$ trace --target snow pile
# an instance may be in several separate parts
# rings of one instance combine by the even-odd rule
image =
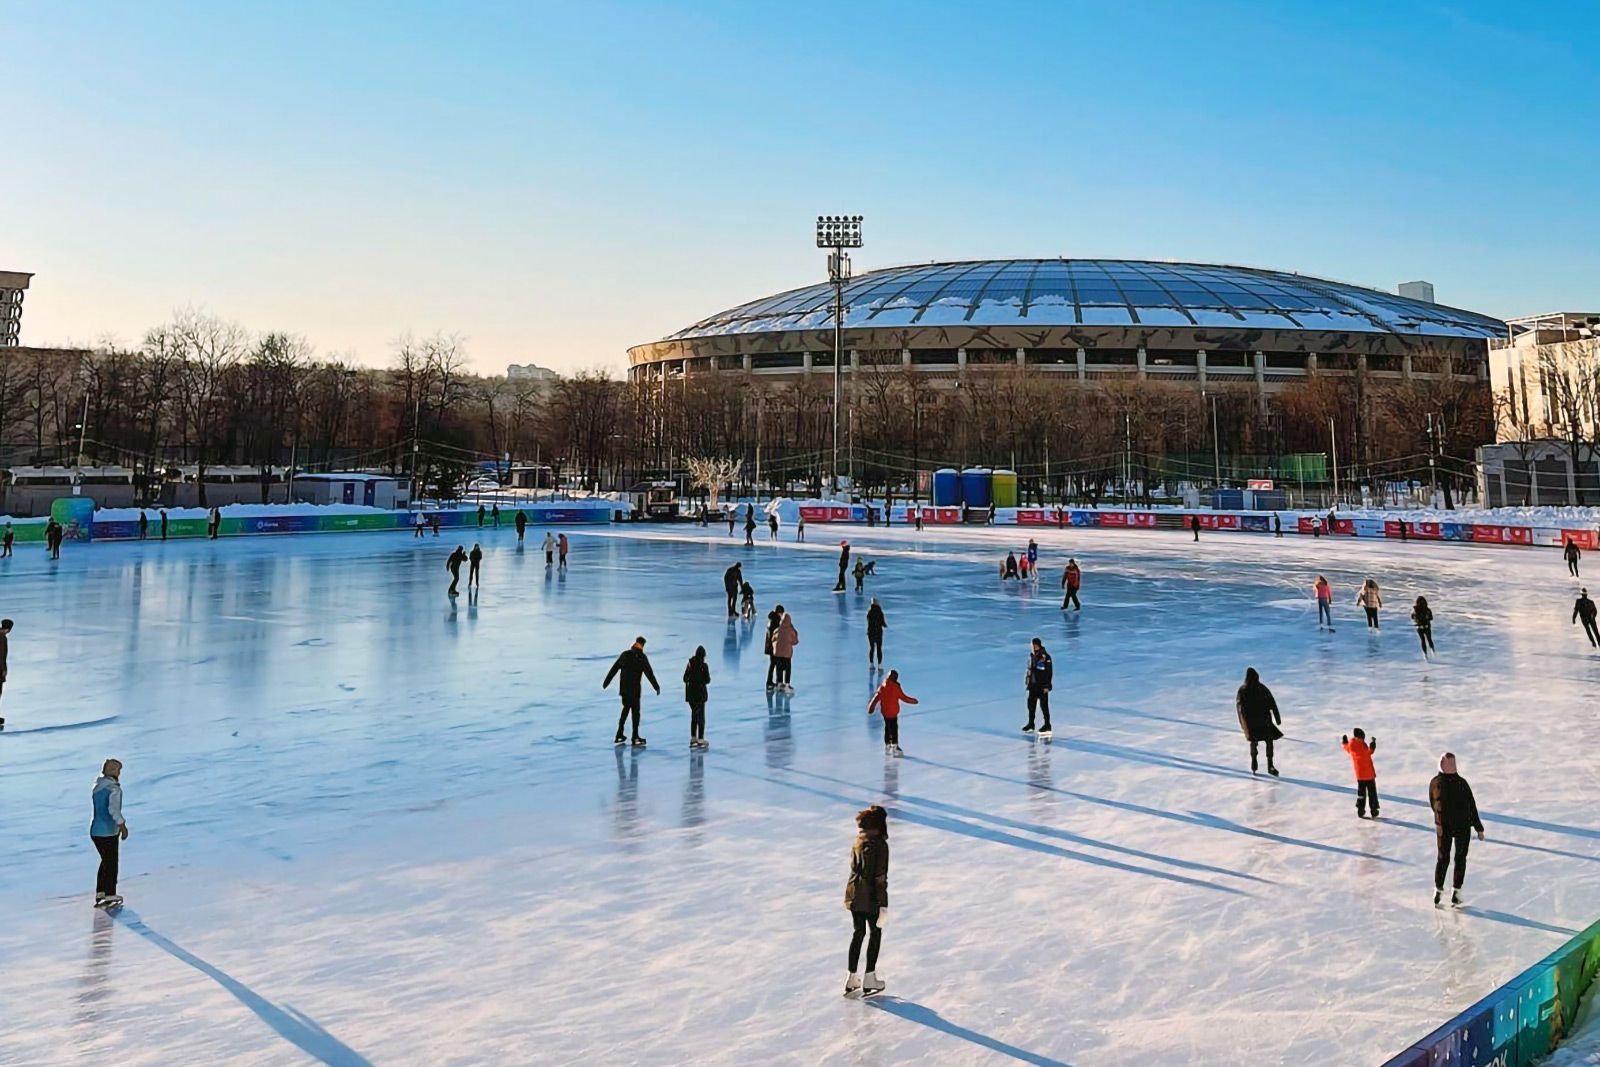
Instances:
[[[1451,523],[1577,529],[1600,527],[1600,507],[1540,506],[1449,510],[1427,508],[1415,509],[1388,509],[1336,508],[1337,517],[1401,520],[1409,522],[1447,522]]]
[[[1539,1067],[1593,1067],[1600,1064],[1600,1009],[1596,994],[1600,987],[1598,983],[1589,993],[1579,1008],[1572,1033],[1550,1057],[1542,1061]]]
[[[394,510],[361,505],[337,503],[327,504],[247,504],[236,503],[218,506],[224,518],[263,517],[287,517],[297,515],[370,514],[387,514]],[[162,509],[157,505],[142,509],[136,507],[98,508],[94,513],[95,522],[137,521],[141,509],[152,522],[156,521]],[[206,519],[209,514],[209,508],[193,507],[171,507],[164,509],[170,519]]]

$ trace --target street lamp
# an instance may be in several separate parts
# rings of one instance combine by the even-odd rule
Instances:
[[[851,277],[850,259],[845,249],[862,247],[862,215],[819,215],[816,219],[816,247],[831,250],[828,260],[829,279],[834,289],[834,352],[832,446],[832,478],[835,495],[839,486],[839,416],[842,388],[842,324],[844,312],[843,286]]]

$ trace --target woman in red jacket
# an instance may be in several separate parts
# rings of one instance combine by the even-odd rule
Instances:
[[[884,742],[887,755],[899,757],[904,755],[898,744],[898,717],[901,703],[914,704],[918,703],[917,699],[904,692],[899,683],[897,670],[891,670],[870,701],[868,707],[869,714],[881,709],[884,721]]]

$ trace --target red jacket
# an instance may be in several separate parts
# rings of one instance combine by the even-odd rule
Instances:
[[[1314,584],[1314,589],[1318,600],[1331,603],[1332,599],[1332,592],[1330,583],[1320,581]]]
[[[1353,738],[1344,742],[1342,747],[1349,755],[1352,761],[1356,781],[1373,781],[1376,776],[1373,761],[1373,754],[1376,744],[1375,739],[1369,748],[1367,742],[1359,738]]]
[[[880,709],[885,719],[892,720],[898,717],[901,703],[918,704],[917,700],[904,692],[896,680],[886,680],[879,688],[869,703],[868,710],[869,714]]]

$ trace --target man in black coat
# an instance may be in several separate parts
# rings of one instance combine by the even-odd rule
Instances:
[[[776,688],[775,675],[778,664],[773,648],[773,637],[781,623],[785,610],[783,604],[777,604],[766,618],[766,627],[764,639],[764,652],[768,658],[768,665],[765,684],[768,692]]]
[[[1462,907],[1462,890],[1472,830],[1481,842],[1485,835],[1470,784],[1457,773],[1456,757],[1447,751],[1440,760],[1440,772],[1431,781],[1429,787],[1430,805],[1434,814],[1437,849],[1434,904],[1440,907],[1446,871],[1450,866],[1454,850],[1452,907]]]
[[[452,580],[447,592],[449,596],[457,596],[460,577],[461,565],[469,559],[463,546],[459,545],[446,560],[446,566],[452,576]]]
[[[1036,636],[1031,643],[1029,658],[1025,676],[1028,719],[1021,732],[1034,733],[1036,711],[1042,713],[1042,723],[1038,733],[1045,734],[1052,733],[1049,702],[1049,694],[1053,684],[1053,660],[1040,639]]]
[[[619,690],[621,709],[614,744],[620,745],[625,742],[624,729],[631,712],[632,728],[632,746],[645,747],[646,741],[639,733],[642,692],[641,680],[647,678],[658,696],[662,691],[644,651],[646,641],[643,636],[637,636],[632,646],[621,653],[606,675],[601,687],[608,688],[613,678],[620,674]]]
[[[838,593],[844,593],[846,588],[845,581],[850,554],[850,547],[847,540],[841,540],[841,549],[838,566],[838,575],[836,585],[832,591]]]
[[[1600,629],[1596,626],[1597,608],[1596,603],[1588,597],[1586,588],[1582,588],[1574,606],[1572,620],[1575,623],[1581,620],[1586,634],[1594,647],[1600,647]]]
[[[1276,778],[1279,774],[1274,762],[1274,742],[1283,736],[1280,730],[1281,714],[1271,690],[1260,682],[1258,671],[1252,667],[1247,669],[1245,680],[1236,693],[1236,711],[1240,727],[1249,742],[1252,774],[1258,773],[1258,744],[1265,742],[1268,773]]]
[[[732,619],[736,614],[737,599],[742,587],[742,568],[740,563],[735,563],[724,572],[724,585],[727,601],[727,616]]]

